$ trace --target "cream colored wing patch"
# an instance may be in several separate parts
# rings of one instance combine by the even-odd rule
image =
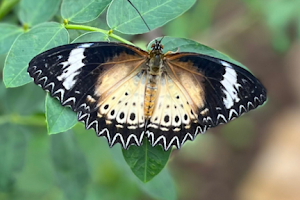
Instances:
[[[195,126],[197,123],[197,111],[191,107],[191,100],[183,86],[169,76],[165,72],[160,80],[159,89],[152,117],[149,119],[147,126],[147,135],[152,145],[161,144],[164,149],[169,149],[171,145],[176,145],[178,149],[187,139],[193,140],[194,138],[197,127]]]
[[[99,106],[98,115],[100,117],[105,117],[106,121],[106,124],[114,124],[118,128],[124,128],[125,126],[129,129],[134,129],[138,127],[144,127],[144,104],[145,84],[146,78],[145,73],[141,72],[120,85],[117,89],[110,93],[105,100],[99,102]]]

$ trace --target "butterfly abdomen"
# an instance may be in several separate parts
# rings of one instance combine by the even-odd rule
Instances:
[[[156,97],[158,88],[157,85],[158,85],[159,75],[147,75],[149,76],[147,82],[145,90],[144,107],[145,118],[148,119],[152,116],[154,108],[155,102]]]

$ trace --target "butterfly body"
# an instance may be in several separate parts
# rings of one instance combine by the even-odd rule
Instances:
[[[62,105],[69,105],[78,115],[78,120],[84,122],[87,129],[94,128],[98,136],[105,136],[108,140],[110,146],[120,142],[125,149],[134,144],[140,146],[145,135],[153,146],[159,144],[163,146],[164,150],[168,150],[174,144],[178,149],[188,140],[193,140],[198,133],[203,133],[208,129],[227,122],[264,103],[266,99],[266,90],[262,85],[251,73],[244,69],[226,61],[201,54],[187,52],[163,54],[160,42],[156,41],[149,53],[133,46],[119,43],[103,42],[72,44],[61,46],[47,51],[33,58],[28,67],[28,72],[34,79],[35,83],[41,86],[44,90],[49,91],[50,95],[59,99]]]

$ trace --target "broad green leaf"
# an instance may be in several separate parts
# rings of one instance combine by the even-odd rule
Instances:
[[[0,191],[7,191],[13,188],[15,180],[16,173],[20,171],[23,168],[26,149],[26,139],[24,134],[21,128],[15,125],[5,124],[0,125],[1,132],[0,135],[0,161],[1,159],[0,166]]]
[[[176,38],[167,36],[162,39],[162,44],[164,45],[164,49],[163,50],[165,54],[168,51],[177,52],[175,51],[184,52],[192,52],[206,55],[221,59],[235,64],[242,67],[247,68],[240,63],[232,59],[226,55],[216,50],[209,47],[196,42],[192,40],[181,38]],[[162,38],[155,38],[157,39],[151,41],[148,45],[147,49],[151,49],[151,45],[155,40],[159,40]]]
[[[19,13],[18,13],[20,20],[22,24],[26,24],[30,27],[49,20],[55,15],[59,7],[61,0],[21,0],[20,5]]]
[[[72,128],[77,122],[77,120],[76,113],[71,110],[70,108],[61,106],[58,100],[54,98],[50,97],[49,93],[48,95],[47,93],[45,104],[45,112],[47,124],[48,134],[54,134],[63,132],[68,130]]]
[[[112,0],[87,0],[83,1],[77,0],[63,0],[61,8],[61,14],[63,18],[75,23],[85,23],[93,20],[97,18],[105,9],[111,1]]]
[[[145,21],[147,23],[151,30],[153,30],[165,24],[175,18],[179,16],[189,9],[194,4],[196,0],[146,0],[142,1],[138,0],[131,0],[132,3],[137,9],[141,14]],[[149,31],[146,26],[142,19],[132,5],[126,0],[113,0],[108,9],[107,14],[107,22],[110,28],[118,31],[125,34],[139,34],[144,33]]]
[[[108,35],[104,34],[105,33],[95,32],[90,32],[83,34],[73,40],[72,43],[91,42],[108,41]]]
[[[49,153],[50,147],[49,137],[46,133],[45,127],[41,128],[33,127],[25,132],[31,131],[25,136],[29,136],[27,143],[26,153],[25,158],[25,165],[21,173],[18,173],[16,184],[14,188],[14,200],[28,200],[41,199],[41,196],[46,199],[56,199],[58,200],[57,195],[62,195],[61,193],[55,192],[56,197],[51,195],[53,190],[57,190],[55,187],[55,175]],[[19,192],[23,190],[25,192]]]
[[[41,88],[36,85],[32,84],[28,84],[21,87],[15,88],[10,88],[5,90],[5,95],[4,97],[0,99],[0,101],[2,100],[5,112],[6,113],[10,114],[11,113],[16,113],[19,115],[30,115],[34,113],[40,112],[44,112],[44,101],[45,93]]]
[[[141,181],[145,183],[149,181],[161,171],[165,166],[168,160],[170,154],[172,150],[170,149],[169,151],[165,152],[162,148],[162,147],[158,145],[154,147],[152,147],[147,139],[144,139],[143,144],[143,145],[139,147],[137,146],[132,146],[127,150],[123,150],[123,154],[124,158],[129,166],[133,172]]]
[[[3,80],[6,87],[17,87],[26,84],[32,80],[27,73],[28,64],[33,57],[42,52],[49,49],[69,42],[69,38],[67,30],[60,24],[53,22],[44,23],[33,28],[29,31],[20,35],[15,41],[12,46],[7,56],[3,72]]]
[[[165,200],[176,200],[177,198],[177,194],[174,182],[167,169],[168,168],[164,168],[159,174],[150,181],[146,183],[140,183],[140,188],[150,195],[151,196],[156,199]]]
[[[79,147],[75,138],[72,132],[70,131],[64,133],[51,136],[51,155],[57,179],[58,184],[60,188],[63,192],[67,200],[80,200],[85,199],[86,192],[86,188],[90,181],[89,167],[87,163],[86,159],[82,151]]]
[[[8,24],[0,23],[0,54],[4,54],[8,52],[15,39],[24,31],[19,27],[11,24]]]

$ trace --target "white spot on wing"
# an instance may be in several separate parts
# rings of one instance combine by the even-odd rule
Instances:
[[[220,61],[223,66],[226,66],[225,70],[225,74],[223,75],[223,79],[220,83],[224,86],[225,90],[223,90],[225,97],[223,98],[223,102],[225,106],[227,109],[231,108],[234,104],[235,102],[239,102],[240,100],[240,98],[238,96],[238,90],[237,92],[235,88],[237,88],[237,89],[241,86],[237,81],[237,74],[230,64],[226,62],[222,61]]]
[[[81,61],[85,58],[84,53],[86,47],[90,47],[93,43],[86,43],[88,44],[83,44],[72,50],[71,51],[69,57],[67,61],[60,63],[63,65],[62,69],[64,69],[63,73],[56,78],[60,81],[63,81],[63,86],[68,90],[72,88],[76,82],[75,77],[77,75],[81,72],[79,71],[78,70],[84,66],[84,63]]]

